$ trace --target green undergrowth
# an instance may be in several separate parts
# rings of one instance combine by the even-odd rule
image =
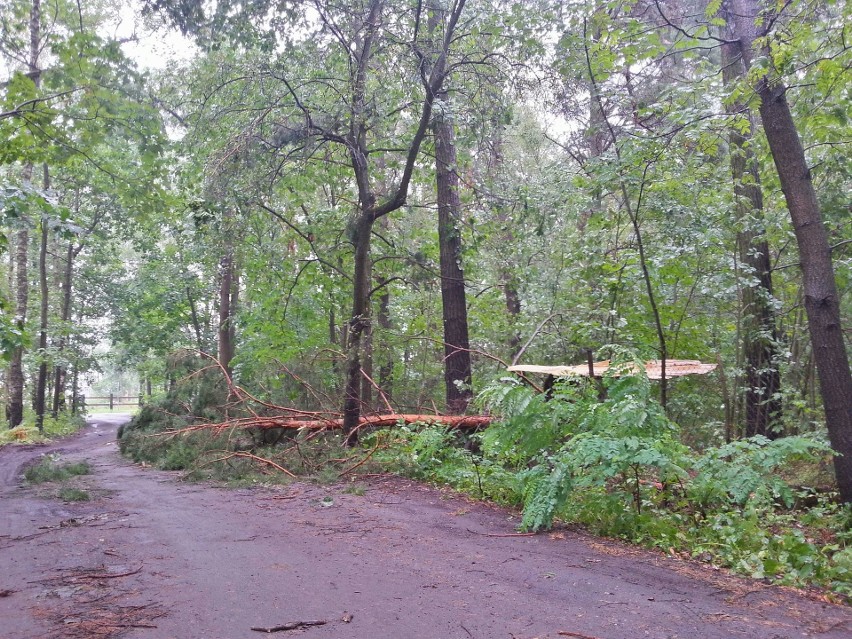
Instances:
[[[828,588],[847,601],[852,594],[852,510],[838,504],[836,495],[828,490],[831,450],[821,436],[805,435],[771,440],[761,436],[692,450],[682,442],[687,440],[654,399],[651,384],[643,374],[604,378],[601,386],[588,380],[558,383],[549,399],[510,379],[494,384],[479,396],[480,407],[498,417],[484,432],[468,435],[432,425],[410,425],[364,433],[358,448],[344,449],[340,435],[205,428],[189,430],[201,422],[178,414],[204,414],[204,420],[220,421],[223,417],[198,400],[223,397],[212,390],[177,390],[157,406],[146,406],[120,433],[120,448],[126,456],[162,469],[184,471],[187,478],[243,485],[292,481],[276,465],[303,479],[325,482],[356,478],[358,473],[390,471],[461,490],[476,498],[523,508],[522,531],[547,530],[557,523],[579,525],[594,534],[618,538],[779,584]]]
[[[25,468],[24,477],[28,483],[34,485],[49,485],[48,494],[67,502],[89,501],[91,498],[88,492],[76,485],[78,478],[92,473],[90,466],[86,461],[71,463],[63,463],[58,455],[54,454],[44,455],[37,463]]]
[[[817,436],[797,436],[774,440],[758,437],[693,451],[682,444],[678,427],[668,420],[651,393],[651,383],[641,375],[606,378],[606,399],[599,401],[599,387],[586,381],[558,384],[551,401],[514,381],[506,380],[487,389],[481,397],[483,407],[502,417],[485,431],[466,438],[438,426],[401,427],[365,437],[366,445],[383,437],[383,449],[378,459],[387,467],[408,476],[450,486],[476,497],[523,507],[522,530],[536,531],[550,528],[556,522],[580,525],[593,534],[613,537],[731,569],[739,573],[785,585],[826,587],[848,602],[852,592],[852,510],[837,503],[837,495],[819,486],[803,486],[801,476],[818,477],[812,469],[824,468],[832,455],[828,445]]]
[[[45,417],[42,433],[38,430],[35,424],[35,417],[31,412],[27,412],[21,425],[13,429],[0,429],[0,446],[12,444],[28,444],[44,442],[70,435],[85,426],[85,418],[81,415],[73,415],[69,413],[59,413],[57,418]]]
[[[259,430],[215,427],[224,420],[224,415],[213,406],[225,404],[226,397],[214,378],[205,379],[190,378],[158,403],[144,406],[131,421],[118,431],[121,453],[139,463],[144,463],[163,470],[183,471],[186,479],[194,481],[211,480],[235,485],[272,484],[288,483],[294,479],[287,472],[300,479],[324,483],[333,482],[348,474],[349,469],[367,456],[368,450],[345,448],[340,433],[309,433],[280,429]],[[361,472],[381,470],[368,459],[356,469]],[[233,410],[228,414],[232,418],[239,416]]]
[[[346,474],[347,468],[359,462],[368,453],[360,448],[352,449],[344,448],[341,435],[335,433],[309,434],[302,433],[266,432],[264,437],[235,428],[219,429],[209,427],[173,435],[169,430],[146,429],[141,431],[130,426],[123,430],[119,443],[122,453],[136,462],[148,464],[162,470],[183,471],[186,479],[193,481],[211,480],[236,485],[246,485],[262,483],[287,484],[294,478],[279,469],[284,469],[301,480],[328,483],[336,481]],[[377,471],[381,469],[368,461],[358,469]],[[272,443],[262,443],[266,438],[277,440]]]
[[[62,482],[76,476],[88,475],[91,471],[89,464],[86,462],[68,463],[60,463],[59,458],[53,455],[45,455],[39,462],[28,467],[24,472],[24,476],[27,481],[32,484],[40,484],[50,482]]]
[[[58,493],[59,499],[66,502],[75,502],[90,501],[91,497],[87,491],[73,487],[67,486],[61,488]]]

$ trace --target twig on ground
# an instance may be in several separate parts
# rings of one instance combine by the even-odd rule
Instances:
[[[476,534],[483,536],[500,538],[505,537],[530,537],[535,536],[539,533],[532,532],[522,533],[508,533],[502,534],[490,533],[486,533],[477,531],[467,528],[468,532]]]
[[[72,576],[75,578],[80,579],[100,579],[117,578],[129,576],[139,573],[142,570],[143,564],[140,564],[140,566],[134,570],[122,573],[108,573],[104,572],[94,573],[84,573]]]
[[[222,457],[212,460],[208,463],[213,463],[225,461],[234,457],[239,457],[248,458],[271,466],[288,476],[295,479],[296,475],[290,471],[271,460],[249,453],[240,451],[228,453],[228,454]]]
[[[311,621],[299,621],[287,623],[281,625],[270,627],[251,627],[251,631],[270,633],[293,630],[313,626],[319,626],[327,624],[328,622],[324,620],[315,620]]]
[[[596,637],[592,636],[574,632],[570,631],[558,631],[557,634],[563,636],[573,637],[577,639],[599,639]]]
[[[381,442],[378,442],[367,454],[365,457],[355,464],[348,468],[342,471],[338,474],[338,478],[340,478],[356,469],[366,463],[379,448]]]

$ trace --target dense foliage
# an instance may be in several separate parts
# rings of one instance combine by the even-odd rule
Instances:
[[[523,506],[522,530],[550,529],[557,517],[563,523],[578,523],[594,533],[617,537],[660,549],[673,555],[693,557],[755,577],[792,585],[821,584],[848,598],[852,591],[852,512],[833,503],[830,496],[799,484],[796,469],[827,463],[831,448],[814,436],[793,436],[775,440],[758,436],[693,452],[678,441],[678,427],[666,419],[647,394],[648,379],[633,376],[605,380],[607,398],[599,402],[597,389],[577,382],[560,386],[550,401],[511,380],[487,388],[482,397],[503,419],[476,438],[477,446],[461,446],[455,433],[431,426],[378,433],[372,437],[392,444],[382,455],[387,464],[412,476],[455,487],[475,496]]]

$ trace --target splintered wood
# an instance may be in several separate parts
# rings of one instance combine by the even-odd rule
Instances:
[[[506,369],[511,372],[522,372],[550,375],[557,377],[576,376],[590,376],[589,364],[566,366],[549,366],[525,364],[510,366]],[[695,360],[677,360],[671,359],[665,361],[665,377],[669,378],[700,374],[706,374],[716,369],[717,364],[708,364]],[[663,376],[663,364],[661,360],[652,360],[645,363],[645,371],[649,379],[660,380]],[[594,377],[601,377],[610,372],[611,364],[609,360],[592,363],[592,372]],[[636,369],[631,365],[623,365],[617,370],[613,370],[610,374],[614,376],[634,374]]]
[[[339,418],[318,418],[310,419],[280,415],[276,416],[253,415],[218,423],[209,423],[199,424],[176,430],[157,433],[156,436],[165,436],[178,435],[193,431],[212,428],[217,429],[238,428],[263,430],[268,429],[307,430],[317,431],[324,430],[335,430],[343,428],[343,420]],[[480,415],[468,416],[452,416],[421,414],[382,414],[362,417],[359,421],[357,428],[372,427],[390,427],[401,423],[408,424],[420,423],[437,424],[460,430],[471,430],[487,426],[491,423],[493,417]]]

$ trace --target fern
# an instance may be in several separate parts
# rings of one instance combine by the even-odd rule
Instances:
[[[696,462],[697,475],[690,484],[690,495],[699,506],[703,508],[727,502],[741,506],[753,498],[790,506],[793,502],[793,493],[788,485],[777,472],[791,461],[804,459],[813,461],[822,455],[831,454],[830,446],[807,436],[797,436],[771,440],[763,436],[756,436],[751,438],[732,442],[709,450]]]
[[[481,404],[499,416],[499,421],[487,430],[482,441],[484,451],[517,468],[525,467],[540,455],[555,452],[574,431],[578,420],[577,412],[585,400],[584,396],[589,390],[562,383],[557,384],[552,401],[528,387],[512,380],[503,380],[503,382],[489,387],[479,396]]]
[[[556,513],[564,504],[572,490],[572,484],[569,466],[563,463],[557,463],[550,472],[543,464],[524,473],[523,479],[525,483],[523,495],[524,499],[524,507],[521,527],[525,530],[536,531],[551,527]]]

